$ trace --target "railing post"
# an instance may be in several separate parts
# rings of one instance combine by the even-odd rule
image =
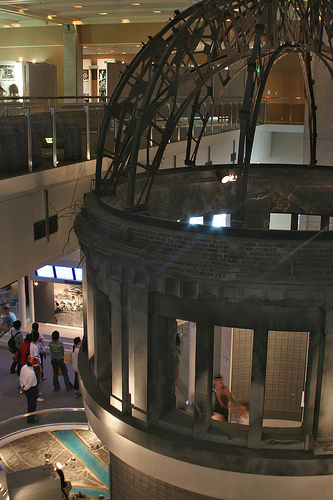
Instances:
[[[28,169],[31,174],[32,171],[33,164],[32,161],[32,138],[31,125],[30,108],[27,108],[23,111],[25,111],[27,130],[27,153],[28,165]]]
[[[86,159],[89,160],[91,159],[91,155],[90,138],[90,130],[89,111],[89,106],[87,105],[85,106],[84,106],[86,121]]]
[[[290,125],[292,124],[293,108],[293,104],[292,99],[291,97],[290,103],[289,118],[289,123]]]
[[[55,109],[54,107],[50,107],[50,110],[52,118],[52,150],[53,166],[56,167],[57,167],[58,163],[57,156],[56,144],[57,140],[56,133],[56,120]]]

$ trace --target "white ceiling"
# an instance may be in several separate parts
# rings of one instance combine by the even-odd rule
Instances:
[[[178,10],[183,11],[198,0],[137,0],[84,0],[43,0],[39,1],[33,0],[9,0],[5,2],[0,1],[0,28],[8,25],[9,29],[14,29],[13,24],[19,23],[21,27],[37,27],[51,25],[72,23],[74,21],[80,21],[80,23],[89,25],[104,24],[114,24],[121,23],[123,19],[128,19],[132,22],[140,23],[167,22],[169,18],[173,16],[174,10]],[[141,5],[132,5],[138,3]]]
[[[111,24],[109,25],[120,24],[125,20],[131,23],[166,23],[174,14],[175,10],[183,11],[199,0],[65,0],[9,0],[5,2],[0,1],[0,29],[18,30],[25,27],[27,28],[53,26],[72,23],[77,20],[77,24],[88,25]],[[137,54],[141,45],[136,44],[123,43],[110,45],[90,45],[83,48],[83,55],[87,56],[96,55],[108,56],[110,58],[117,54],[119,60],[119,54]],[[154,35],[156,31],[153,27],[150,35]]]

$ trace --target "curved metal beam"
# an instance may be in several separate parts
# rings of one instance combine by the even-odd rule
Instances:
[[[96,194],[105,195],[115,193],[117,186],[125,175],[128,180],[127,204],[129,212],[144,209],[147,205],[151,188],[165,150],[180,119],[187,108],[193,104],[191,123],[203,88],[209,86],[210,79],[234,62],[248,59],[249,77],[244,100],[243,122],[238,159],[243,179],[238,197],[240,207],[246,196],[246,177],[244,167],[249,161],[258,110],[258,98],[263,92],[263,75],[267,78],[268,61],[277,53],[290,50],[316,53],[324,62],[331,73],[333,61],[331,20],[333,16],[333,6],[331,2],[316,0],[295,0],[291,2],[287,0],[205,0],[178,14],[156,35],[146,44],[125,71],[106,109],[97,149],[96,178]],[[143,169],[147,174],[147,180],[141,192],[137,192],[136,177],[138,169]],[[108,138],[114,121],[116,130],[113,146],[107,146]],[[187,161],[191,161],[189,141],[194,139],[193,129],[189,131]],[[102,173],[103,158],[109,159],[109,167]],[[208,117],[203,115],[199,142]],[[139,161],[139,152],[142,148],[146,151],[145,158]],[[198,147],[194,144],[194,159]],[[259,75],[256,71],[257,67],[262,68]],[[244,214],[240,213],[241,220]]]

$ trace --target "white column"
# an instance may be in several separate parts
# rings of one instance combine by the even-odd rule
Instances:
[[[20,278],[17,280],[18,286],[18,290],[19,312],[19,318],[21,322],[21,326],[23,330],[26,329],[27,325],[26,310],[26,304],[25,283],[25,278],[23,277],[24,278]]]
[[[29,296],[30,316],[30,322],[33,323],[35,322],[35,316],[34,297],[34,289],[33,291],[34,286],[34,282],[29,277],[28,279],[28,290]]]

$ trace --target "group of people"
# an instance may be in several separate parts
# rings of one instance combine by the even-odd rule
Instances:
[[[40,390],[41,381],[45,380],[44,363],[46,356],[46,349],[44,336],[39,331],[39,324],[35,322],[32,326],[31,332],[26,335],[24,339],[21,330],[21,322],[17,319],[15,314],[9,311],[9,307],[5,306],[3,309],[3,321],[0,325],[0,337],[8,331],[15,344],[13,360],[10,369],[10,373],[16,373],[20,378],[20,393],[24,393],[27,399],[28,413],[27,422],[32,423],[38,422],[36,418],[33,414],[36,410],[37,402],[43,402],[42,394]],[[48,345],[51,356],[51,362],[53,373],[53,385],[54,391],[60,391],[59,375],[61,372],[67,390],[75,389],[77,397],[81,395],[79,386],[78,371],[78,355],[81,342],[80,337],[75,337],[73,344],[72,362],[75,375],[74,384],[69,379],[67,366],[64,361],[64,345],[59,339],[60,336],[58,331],[52,332],[52,339]]]

